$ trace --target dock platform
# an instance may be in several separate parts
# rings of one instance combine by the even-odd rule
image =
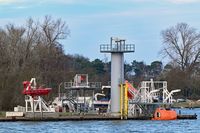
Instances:
[[[87,120],[85,121],[90,120],[121,120],[121,117],[119,116],[112,116],[96,115],[71,115],[69,116],[50,117],[0,117],[0,122],[8,122],[25,121],[80,121]],[[127,120],[151,120],[151,117],[147,116],[139,116],[135,117],[128,117]],[[178,114],[177,119],[197,119],[197,115],[195,114],[193,115],[179,115]]]
[[[179,115],[178,114],[177,119],[197,119],[197,115],[195,114],[193,115]]]

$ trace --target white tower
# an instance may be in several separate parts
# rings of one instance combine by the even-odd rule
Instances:
[[[134,44],[125,44],[125,40],[111,37],[111,39],[110,44],[101,44],[100,47],[100,52],[105,53],[111,53],[111,112],[114,116],[116,114],[117,116],[120,112],[120,89],[119,85],[122,83],[124,83],[124,53],[132,52],[136,51],[135,50]]]

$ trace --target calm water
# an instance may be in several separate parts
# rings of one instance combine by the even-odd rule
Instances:
[[[0,133],[25,133],[23,132],[30,133],[52,133],[50,132],[57,133],[73,133],[71,132],[78,133],[90,133],[88,132],[95,133],[118,133],[133,132],[144,133],[148,132],[153,133],[200,133],[200,109],[195,109],[191,110],[187,109],[183,109],[181,110],[182,114],[192,114],[196,113],[198,115],[198,119],[196,120],[186,120],[164,121],[152,121],[148,120],[144,121],[132,121],[134,120],[126,121],[76,121],[54,122],[4,122],[0,123]]]

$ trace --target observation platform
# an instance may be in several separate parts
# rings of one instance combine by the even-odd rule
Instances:
[[[125,41],[127,40],[116,38],[111,37],[110,42],[110,44],[101,44],[100,47],[100,52],[105,53],[124,53],[135,52],[135,45],[133,44],[126,44]]]
[[[89,82],[86,84],[78,84],[78,85],[73,82],[65,82],[64,84],[64,88],[67,89],[77,90],[82,89],[89,89],[87,90],[93,89],[97,89],[101,88],[101,82]]]
[[[125,53],[134,52],[135,50],[135,45],[133,44],[101,44],[100,47],[100,52],[105,53]]]
[[[74,81],[72,82],[64,82],[64,88],[68,90],[78,90],[83,89],[92,90],[101,88],[101,82],[88,82],[88,74],[76,74],[74,78]]]

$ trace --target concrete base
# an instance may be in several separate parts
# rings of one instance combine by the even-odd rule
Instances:
[[[39,112],[33,112],[35,113],[31,112],[26,112],[25,115],[25,117],[30,118],[58,118],[59,117],[59,113],[51,112],[41,112],[43,113]]]
[[[6,112],[6,117],[23,117],[24,116],[24,112]]]
[[[113,112],[109,114],[111,115],[110,116],[116,117],[120,117],[122,115],[119,113]]]

